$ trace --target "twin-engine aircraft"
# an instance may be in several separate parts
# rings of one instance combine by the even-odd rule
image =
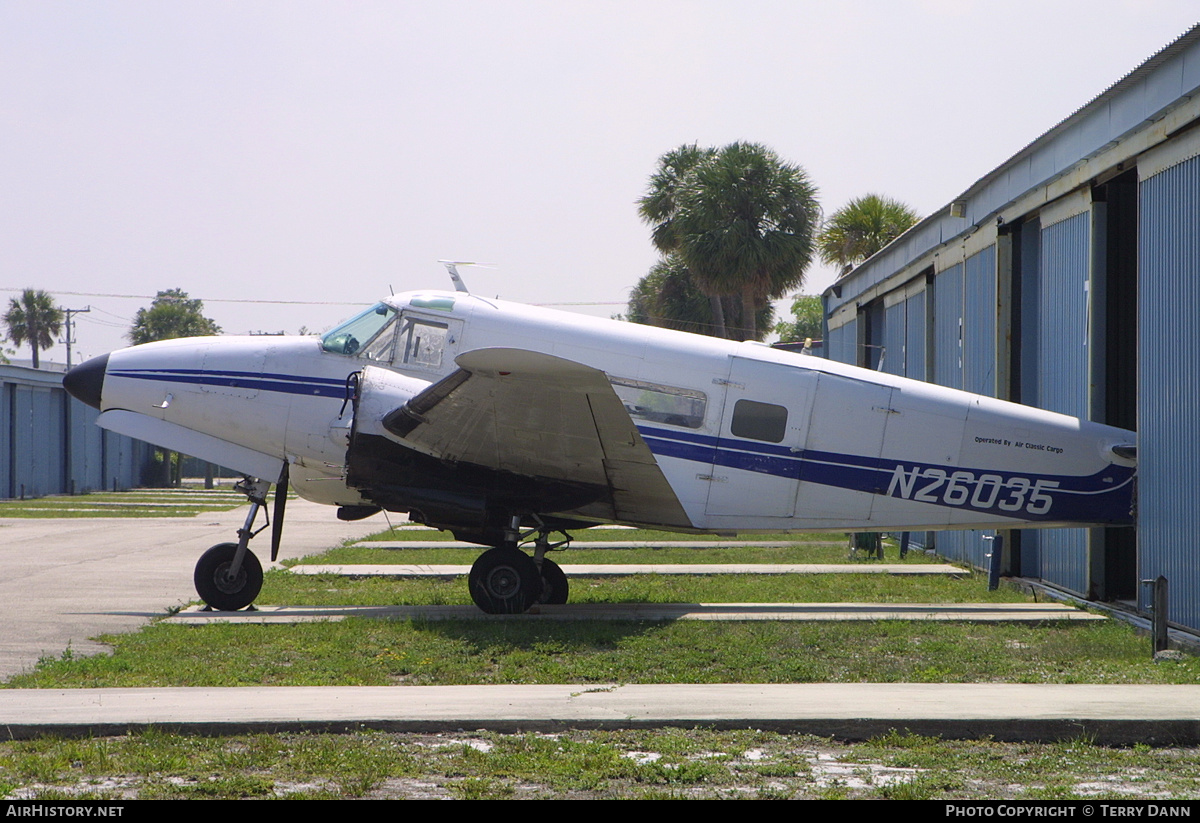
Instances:
[[[1137,441],[1132,432],[948,388],[765,347],[471,296],[455,275],[456,291],[395,294],[320,337],[209,337],[161,341],[116,351],[73,368],[63,381],[70,394],[99,409],[101,427],[238,470],[251,507],[237,541],[213,546],[195,566],[196,591],[213,609],[236,610],[251,605],[261,589],[262,567],[247,546],[271,485],[276,485],[270,557],[278,554],[288,484],[303,498],[339,507],[338,518],[351,521],[388,509],[486,547],[469,572],[470,596],[485,613],[521,613],[540,603],[566,603],[568,579],[546,552],[569,542],[568,530],[609,523],[685,532],[925,530],[1131,524]]]

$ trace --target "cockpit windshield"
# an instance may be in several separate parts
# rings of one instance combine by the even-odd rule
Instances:
[[[355,355],[364,347],[370,345],[396,317],[396,310],[382,302],[333,329],[322,337],[321,345],[323,350],[336,354]]]

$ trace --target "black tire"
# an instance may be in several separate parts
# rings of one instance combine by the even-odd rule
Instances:
[[[195,587],[201,599],[212,608],[223,611],[236,611],[252,604],[261,590],[263,579],[262,567],[256,556],[250,551],[246,552],[238,576],[232,581],[226,580],[226,572],[232,562],[237,550],[237,545],[233,543],[223,543],[212,547],[202,555],[195,567],[194,578]]]
[[[553,605],[565,604],[568,599],[569,587],[568,579],[558,564],[548,558],[543,558],[541,569],[542,591],[537,603]]]
[[[473,564],[469,577],[469,588],[472,599],[481,610],[490,614],[517,614],[524,613],[537,602],[542,590],[542,580],[536,565],[531,557],[514,548],[493,548],[483,553]]]

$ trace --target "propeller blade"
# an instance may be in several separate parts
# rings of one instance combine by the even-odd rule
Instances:
[[[285,461],[278,481],[276,485],[272,523],[271,546],[271,562],[277,561],[280,544],[284,519],[289,482],[289,464]]]

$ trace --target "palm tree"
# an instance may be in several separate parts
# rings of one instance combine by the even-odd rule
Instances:
[[[770,300],[801,284],[813,251],[813,238],[820,215],[815,188],[802,168],[782,162],[773,151],[756,143],[733,143],[721,149],[701,148],[694,143],[680,146],[659,158],[658,169],[650,179],[649,192],[637,202],[643,220],[651,224],[654,244],[662,253],[676,255],[701,293],[708,297],[716,336],[727,338],[726,315],[736,315],[741,339],[757,339],[761,333],[760,313]]]
[[[674,255],[680,247],[680,239],[675,229],[674,219],[679,212],[679,199],[683,190],[692,184],[694,170],[700,163],[709,161],[716,155],[716,149],[702,148],[694,144],[684,144],[660,157],[657,171],[651,177],[648,193],[639,201],[639,212],[643,220],[652,225],[652,241],[655,247],[666,256],[656,267],[667,267],[676,272],[676,277],[681,276],[692,280],[685,264]],[[701,332],[723,338],[727,337],[722,299],[719,294],[703,291],[710,304],[709,319],[711,329]],[[653,269],[635,288],[635,295],[645,292],[655,280],[662,282],[662,277],[655,278]],[[631,320],[633,317],[631,296]]]
[[[26,288],[20,298],[11,298],[9,308],[2,319],[7,327],[7,337],[18,347],[28,342],[32,351],[32,364],[35,369],[40,367],[39,354],[41,350],[49,349],[55,342],[54,338],[61,332],[63,321],[63,311],[56,306],[52,296],[44,291]]]
[[[920,217],[912,208],[903,202],[873,194],[854,199],[833,213],[822,228],[817,240],[819,254],[824,263],[839,266],[840,274],[844,274],[856,265],[866,260],[919,221]]]
[[[659,260],[637,284],[630,294],[626,319],[632,322],[695,333],[715,336],[717,327],[714,316],[713,305],[714,299],[727,317],[740,317],[741,301],[718,297],[710,298],[700,291],[687,268],[674,253]],[[767,302],[755,313],[758,328],[768,328],[773,318],[773,307]]]
[[[781,161],[773,151],[757,143],[733,143],[719,150],[710,160],[696,164],[690,184],[680,192],[673,230],[679,238],[679,252],[701,289],[709,293],[741,296],[741,339],[756,339],[760,335],[755,316],[762,304],[800,286],[812,255],[816,230],[820,214],[815,187],[801,167]]]

